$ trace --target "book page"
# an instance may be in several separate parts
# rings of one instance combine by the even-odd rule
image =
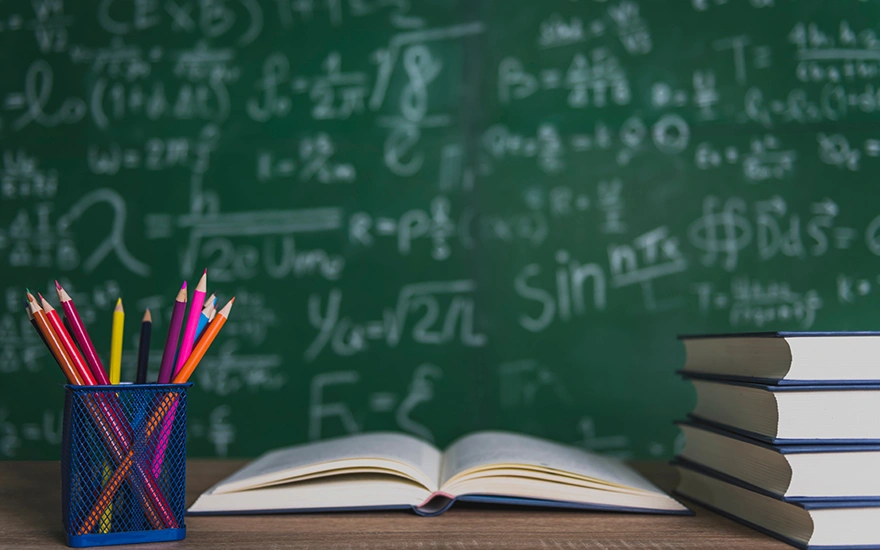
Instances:
[[[284,448],[268,452],[217,484],[211,491],[217,493],[246,489],[285,481],[293,478],[348,468],[385,468],[396,471],[421,483],[431,490],[436,490],[440,472],[441,452],[430,444],[409,435],[380,432],[355,435]]]
[[[660,490],[622,462],[574,447],[552,442],[529,436],[504,432],[487,431],[466,435],[455,442],[445,451],[441,474],[441,488],[455,475],[476,469],[505,465],[522,465],[571,473],[580,476],[645,491],[664,494]]]
[[[223,494],[203,493],[187,511],[192,513],[229,512],[294,511],[316,509],[341,509],[385,507],[389,506],[404,507],[415,506],[425,501],[432,492],[417,483],[403,478],[378,477],[373,475],[349,474],[320,479]]]

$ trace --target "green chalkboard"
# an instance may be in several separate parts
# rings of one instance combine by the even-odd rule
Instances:
[[[156,320],[151,369],[155,377],[174,293],[208,267],[210,291],[237,299],[232,318],[196,373],[189,401],[189,450],[192,456],[251,456],[273,447],[360,431],[399,430],[445,445],[461,434],[484,427],[516,430],[627,457],[670,457],[678,434],[671,422],[693,407],[692,391],[674,375],[685,359],[675,334],[719,331],[876,329],[880,212],[872,186],[880,170],[880,11],[873,3],[806,0],[577,1],[235,0],[202,3],[185,0],[72,2],[39,0],[0,5],[0,200],[0,458],[57,458],[61,431],[62,378],[28,324],[21,303],[23,287],[49,292],[56,277],[71,291],[102,355],[109,353],[111,309],[120,295],[127,311],[123,379],[133,379],[138,320],[147,306]]]

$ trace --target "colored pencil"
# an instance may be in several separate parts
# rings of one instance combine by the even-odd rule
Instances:
[[[30,303],[30,311],[34,318],[38,329],[44,336],[47,342],[50,351],[58,363],[70,384],[79,385],[83,385],[83,381],[77,372],[70,358],[65,352],[61,343],[50,326],[45,314],[31,294],[28,292],[28,299]]]
[[[175,355],[186,306],[187,299],[186,282],[184,281],[181,289],[176,296],[174,307],[172,313],[167,337],[157,382],[161,384],[165,384],[169,383],[173,374]]]
[[[195,335],[199,319],[204,303],[206,295],[207,275],[206,268],[198,283],[193,295],[193,299],[189,306],[186,323],[174,371],[175,376],[178,373],[191,354],[195,341]]]
[[[193,350],[189,358],[178,373],[174,376],[173,383],[184,383],[188,380],[208,349],[227,320],[233,304],[235,300],[234,296],[218,313],[214,320],[208,326],[200,340]]]
[[[205,328],[209,322],[214,309],[213,303],[208,302],[208,305],[205,306],[202,311],[199,318],[199,322],[196,331],[195,340],[197,343],[199,339]]]
[[[121,367],[122,343],[124,328],[124,312],[121,299],[119,297],[112,318],[109,380],[111,384],[119,384],[121,376]],[[100,533],[108,533],[112,525],[112,512],[113,506],[111,502],[102,515],[99,527]],[[103,471],[103,486],[109,481],[111,469],[109,464],[105,459]]]
[[[68,331],[64,325],[58,313],[44,297],[38,293],[39,300],[42,308],[45,313],[50,325],[70,358],[77,372],[86,385],[97,385],[96,380],[80,352],[74,343]]]
[[[121,365],[124,325],[124,309],[120,298],[119,297],[113,313],[111,338],[110,365],[109,380],[111,384],[119,384],[121,376]]]
[[[26,298],[24,301],[25,310],[28,316],[29,320],[42,341],[48,350],[49,344],[45,337],[40,330],[31,312],[30,308],[30,304]]]
[[[152,323],[150,310],[146,309],[144,316],[142,320],[139,344],[138,353],[138,360],[136,376],[136,384],[145,384],[149,357]]]
[[[104,385],[109,384],[109,380],[94,346],[85,328],[74,304],[70,296],[61,286],[56,280],[55,282],[56,288],[60,302],[66,318],[69,322],[72,330],[73,336],[78,344],[93,375],[99,384]]]

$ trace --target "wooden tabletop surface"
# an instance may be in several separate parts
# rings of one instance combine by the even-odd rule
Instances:
[[[791,548],[785,544],[687,502],[697,512],[695,517],[543,510],[458,504],[440,517],[425,518],[406,512],[388,512],[222,517],[187,517],[187,539],[180,542],[127,546],[133,550],[189,548],[217,550],[250,548],[271,550],[283,548],[357,550],[387,549],[406,550],[528,549],[585,549],[589,550],[636,549],[711,548],[761,550]],[[57,462],[0,462],[0,548],[22,550],[65,547],[61,523],[59,466]],[[242,465],[241,461],[189,460],[188,465],[187,500],[190,504],[204,490]],[[675,472],[670,466],[659,463],[637,463],[636,467],[663,488],[669,490],[675,486]]]

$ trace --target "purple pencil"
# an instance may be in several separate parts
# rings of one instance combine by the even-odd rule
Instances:
[[[181,329],[183,323],[187,300],[186,282],[184,281],[181,289],[176,297],[174,306],[171,317],[168,333],[160,367],[159,376],[157,382],[161,384],[166,384],[170,383],[173,373],[175,356]]]

